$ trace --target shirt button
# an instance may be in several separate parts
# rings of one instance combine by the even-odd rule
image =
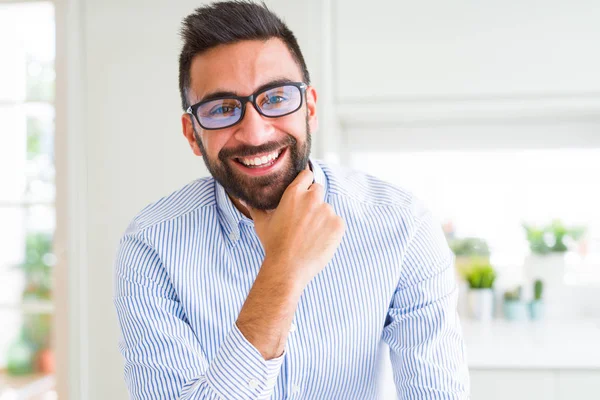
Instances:
[[[296,384],[295,383],[292,387],[293,394],[297,394],[300,390],[300,386]]]
[[[267,385],[272,386],[274,386],[276,384],[277,378],[278,377],[274,377],[267,380]]]
[[[290,333],[294,333],[296,330],[296,325],[292,323],[290,327]]]
[[[238,236],[237,232],[233,231],[229,233],[229,238],[233,241],[237,241],[239,238],[239,234]]]
[[[249,380],[248,384],[250,388],[255,389],[259,386],[259,382],[255,379],[250,379],[252,380]]]

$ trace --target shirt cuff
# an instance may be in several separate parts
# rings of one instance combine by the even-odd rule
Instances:
[[[232,398],[232,393],[238,399],[256,399],[269,398],[275,386],[280,369],[286,354],[285,349],[281,356],[270,360],[265,360],[261,354],[244,336],[235,323],[232,329],[226,337],[207,370],[206,375],[207,382],[217,394],[223,398]]]

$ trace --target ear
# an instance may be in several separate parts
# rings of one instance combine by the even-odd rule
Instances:
[[[183,134],[187,140],[193,152],[197,156],[202,156],[201,151],[196,141],[194,134],[194,128],[193,124],[192,115],[188,114],[189,113],[184,113],[181,118]]]
[[[310,129],[311,134],[317,132],[318,128],[317,107],[316,105],[317,101],[317,93],[315,88],[309,85],[306,91],[306,99],[308,114],[308,121]]]

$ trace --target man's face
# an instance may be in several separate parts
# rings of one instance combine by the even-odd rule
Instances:
[[[310,150],[310,134],[317,129],[316,106],[316,93],[313,87],[308,87],[301,108],[294,113],[282,117],[270,118],[260,115],[251,103],[247,103],[244,118],[234,126],[216,130],[205,130],[188,113],[182,116],[183,131],[194,153],[202,156],[207,167],[214,178],[225,188],[229,195],[242,200],[252,207],[265,210],[276,208],[284,191],[302,169],[306,168]],[[277,38],[266,41],[244,41],[234,44],[219,46],[195,57],[191,66],[191,85],[188,97],[190,104],[194,104],[215,93],[226,92],[241,96],[248,96],[264,85],[285,79],[295,82],[302,82],[301,70],[282,41]],[[246,165],[255,162],[257,158],[263,161],[263,156],[269,158],[278,157],[264,166]]]

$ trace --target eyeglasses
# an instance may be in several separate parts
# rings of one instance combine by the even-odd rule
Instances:
[[[194,116],[203,129],[210,130],[223,129],[234,125],[241,121],[244,116],[247,102],[251,102],[259,113],[263,116],[271,118],[281,117],[295,112],[301,108],[303,96],[307,87],[306,83],[298,82],[290,82],[264,88],[247,97],[229,96],[202,101],[189,107],[186,112]]]

